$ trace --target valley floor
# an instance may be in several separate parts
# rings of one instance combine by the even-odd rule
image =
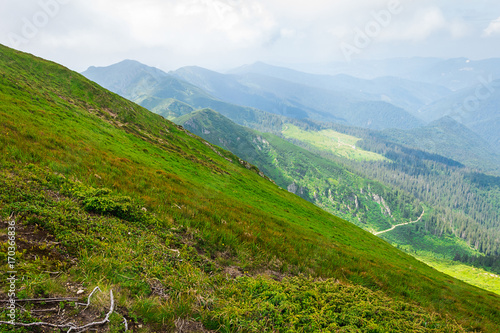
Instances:
[[[429,256],[417,255],[414,257],[439,271],[478,287],[495,293],[500,295],[500,276],[480,268],[473,267],[465,264],[447,259],[440,259]]]

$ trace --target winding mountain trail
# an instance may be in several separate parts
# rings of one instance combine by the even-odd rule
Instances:
[[[396,225],[392,226],[391,228],[386,230],[373,233],[375,235],[377,235],[388,232],[393,230],[397,227],[406,225],[414,223],[419,222],[423,216],[425,212],[425,208],[424,208],[422,213],[418,219],[414,221],[406,222],[408,223],[403,223]]]

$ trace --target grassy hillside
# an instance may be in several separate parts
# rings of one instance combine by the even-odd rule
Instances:
[[[384,156],[358,148],[355,144],[362,139],[329,129],[322,130],[315,132],[307,131],[291,124],[285,124],[282,133],[285,138],[290,139],[298,140],[322,150],[326,150],[331,152],[337,156],[360,161],[376,161],[385,160]]]
[[[396,224],[417,219],[423,209],[415,199],[404,193],[397,193],[380,184],[361,177],[350,172],[344,167],[330,160],[322,158],[281,138],[268,133],[261,133],[238,125],[216,112],[208,109],[203,109],[173,120],[192,132],[214,144],[227,149],[255,165],[281,187],[317,205],[327,211],[343,218],[371,232],[385,230]],[[372,158],[383,159],[381,155],[359,150],[360,156]],[[331,136],[333,132],[347,142],[356,138],[333,131],[324,131]],[[287,123],[286,128],[306,133],[293,125]]]
[[[418,258],[423,257],[450,261],[457,255],[482,255],[456,235],[447,233],[439,235],[430,233],[427,227],[431,218],[447,218],[441,213],[437,214],[431,202],[424,203],[407,192],[368,179],[348,170],[354,170],[342,164],[340,159],[323,158],[305,149],[301,148],[271,134],[261,133],[238,125],[214,111],[205,108],[173,120],[192,132],[213,143],[229,150],[246,160],[257,166],[280,186],[314,203],[325,210],[345,219],[366,230],[374,233],[389,229],[394,226],[414,221],[411,225],[399,226],[397,230],[381,233],[379,236]],[[388,161],[384,156],[351,147],[361,139],[329,129],[312,132],[290,124],[285,124],[283,133],[286,137],[300,143],[299,139],[313,147],[326,150],[335,156],[351,157],[353,161],[370,161],[372,156],[378,157],[372,161]],[[466,279],[484,288],[485,284],[482,280],[470,280],[470,273],[463,276],[455,274],[454,277]],[[494,289],[495,279],[489,279],[492,285]],[[439,264],[438,268],[445,267]]]
[[[260,175],[258,170],[230,153],[214,147],[161,117],[125,100],[61,66],[0,46],[0,215],[4,232],[1,236],[3,248],[7,247],[6,226],[15,220],[17,233],[16,270],[23,278],[16,282],[16,295],[20,298],[39,298],[80,295],[80,301],[97,285],[107,294],[112,289],[116,306],[110,318],[110,330],[120,331],[124,317],[135,332],[172,331],[180,326],[200,331],[202,327],[224,331],[361,331],[384,332],[389,330],[423,332],[499,331],[500,297],[439,273],[374,236],[282,189]],[[18,308],[16,321],[87,319],[93,314],[102,318],[112,294],[109,298],[100,295],[89,309],[65,302],[56,303],[55,313],[37,303],[26,302],[25,312]],[[3,259],[1,271],[6,282],[8,267]],[[2,282],[2,300],[7,298],[8,286]],[[2,331],[12,330],[11,326],[1,324]],[[17,326],[14,331],[35,331]],[[7,320],[7,310],[0,315]]]

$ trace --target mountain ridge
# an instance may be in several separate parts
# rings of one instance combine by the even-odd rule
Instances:
[[[195,67],[188,67],[179,69],[172,74],[197,86],[201,86],[219,98],[235,104],[245,105],[273,113],[282,114],[289,117],[298,118],[306,118],[324,121],[338,121],[350,125],[377,129],[394,127],[401,128],[411,128],[420,125],[420,121],[415,117],[403,109],[380,99],[351,90],[339,89],[340,84],[337,82],[337,90],[328,89],[322,85],[307,85],[303,79],[294,81],[259,73],[247,73],[243,75],[223,74]],[[382,117],[386,121],[381,121]]]
[[[418,57],[404,58],[400,57],[398,58],[367,60],[355,60],[351,63],[337,62],[323,64],[296,66],[299,70],[307,72],[333,75],[342,73],[361,78],[368,79],[372,79],[383,76],[395,76],[419,82],[441,85],[455,91],[469,87],[477,83],[477,76],[487,77],[491,74],[494,79],[500,79],[500,74],[499,70],[500,58],[490,58],[477,60],[473,60],[468,58],[452,58],[448,59],[438,58]]]
[[[370,80],[357,78],[346,74],[327,75],[325,74],[312,74],[298,71],[282,67],[273,66],[260,62],[252,64],[241,67],[227,72],[230,74],[246,74],[251,73],[265,75],[291,81],[297,83],[301,83],[320,88],[326,88],[330,90],[351,91],[357,91],[364,92],[367,98],[383,100],[389,100],[396,105],[405,109],[415,115],[417,110],[424,105],[443,97],[452,92],[443,86],[441,86],[412,81],[398,77],[384,76],[374,78]],[[402,91],[407,95],[415,94],[414,97],[398,100],[398,95],[390,93],[397,89]],[[423,93],[418,91],[423,89]]]
[[[423,127],[409,131],[387,130],[380,132],[382,136],[395,142],[441,155],[455,160],[465,164],[472,168],[477,168],[488,172],[500,173],[500,156],[495,153],[496,149],[490,145],[487,141],[466,126],[461,124],[448,115],[433,121]]]
[[[130,88],[126,91],[120,90],[120,86],[114,85],[108,74],[109,67],[103,67],[98,72],[94,72],[88,77],[93,80],[102,83],[104,87],[116,93],[121,92],[121,96],[148,108],[158,114],[162,114],[166,115],[171,119],[178,117],[191,112],[193,108],[197,109],[206,107],[216,109],[223,114],[239,124],[256,128],[264,127],[268,130],[272,131],[281,126],[273,124],[282,122],[282,118],[278,115],[269,114],[257,109],[236,105],[222,101],[212,96],[207,92],[183,80],[177,78],[162,71],[160,80],[148,81],[137,71],[135,71],[135,75],[125,86]],[[192,107],[189,108],[184,107],[170,108],[172,103],[176,104],[180,103],[184,103]],[[141,64],[142,69],[146,71],[146,79],[150,77],[148,71],[154,68]],[[120,75],[126,75],[128,69],[119,67]],[[121,86],[123,81],[118,80]],[[266,122],[261,120],[266,118]],[[89,73],[83,72],[84,75]]]

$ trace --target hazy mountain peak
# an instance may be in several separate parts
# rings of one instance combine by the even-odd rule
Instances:
[[[90,66],[84,73],[90,72],[101,69],[105,69],[110,70],[110,69],[137,68],[144,68],[142,69],[150,68],[154,68],[149,66],[148,66],[138,61],[129,59],[126,59],[108,66]]]
[[[257,61],[255,62],[250,64],[246,64],[232,69],[228,71],[226,72],[230,74],[245,72],[252,69],[262,67],[268,67],[272,65],[270,65],[261,61]]]
[[[100,84],[104,87],[122,96],[135,96],[137,93],[129,91],[132,84],[137,84],[138,80],[144,82],[144,85],[150,85],[151,83],[158,82],[170,75],[157,68],[148,66],[139,62],[139,61],[127,59],[109,66],[103,67],[89,67],[86,71],[82,72],[82,75]]]
[[[225,75],[218,72],[203,67],[197,66],[184,66],[174,71],[170,71],[169,74],[176,76],[182,76],[183,73],[196,74],[194,75],[199,74],[215,76],[221,76]]]

